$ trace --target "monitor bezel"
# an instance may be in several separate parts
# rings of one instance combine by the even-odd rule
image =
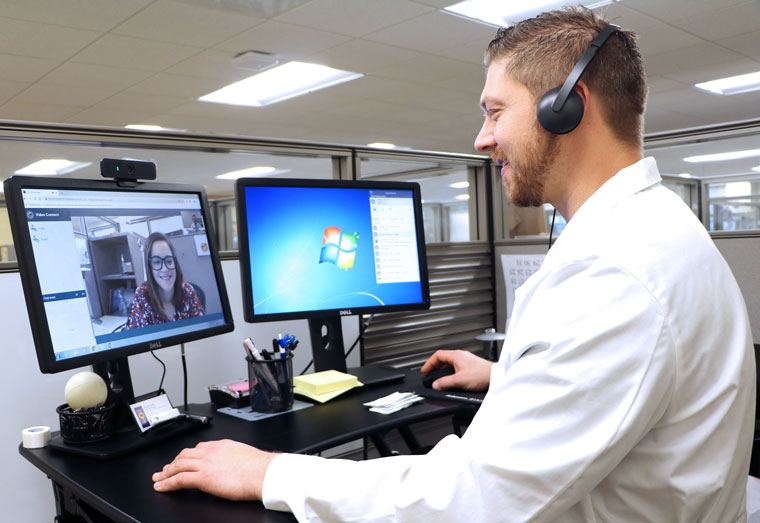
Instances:
[[[23,176],[14,175],[4,181],[4,189],[14,244],[17,254],[18,266],[39,366],[42,373],[56,373],[126,357],[234,331],[234,322],[222,271],[215,232],[204,186],[200,185],[139,182],[133,187],[123,187],[117,181]],[[43,302],[36,262],[33,250],[21,190],[28,188],[35,189],[108,191],[128,193],[140,192],[163,193],[191,193],[199,196],[211,257],[225,321],[223,325],[165,337],[113,349],[62,360],[56,360]]]
[[[238,242],[243,303],[244,321],[251,323],[299,319],[317,319],[335,316],[343,316],[430,309],[430,295],[420,187],[418,182],[357,180],[272,178],[241,178],[236,181],[235,192],[238,232]],[[391,190],[412,190],[413,196],[416,233],[418,240],[418,256],[422,293],[422,300],[415,303],[347,308],[324,309],[311,311],[301,311],[281,313],[255,314],[253,308],[253,295],[251,277],[251,263],[248,238],[247,208],[244,195],[246,187],[271,187],[340,188]]]

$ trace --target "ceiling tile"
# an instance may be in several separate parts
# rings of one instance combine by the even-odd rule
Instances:
[[[248,69],[242,69],[233,65],[233,58],[236,53],[226,51],[206,50],[188,58],[166,69],[165,72],[174,74],[212,79],[222,82],[222,86],[251,76],[252,71]]]
[[[191,4],[225,11],[231,13],[241,13],[249,16],[263,19],[277,16],[312,0],[174,0],[179,3]]]
[[[153,0],[131,0],[127,2],[122,0],[70,0],[66,1],[34,0],[0,2],[0,16],[23,20],[102,32],[106,32],[119,23],[148,5]]]
[[[217,80],[181,75],[162,73],[158,73],[137,84],[126,90],[131,93],[147,94],[171,97],[181,97],[186,100],[194,100],[219,88],[225,84]]]
[[[272,106],[262,107],[244,107],[221,104],[198,102],[189,102],[176,107],[166,112],[166,114],[203,118],[207,118],[217,121],[246,121],[268,123],[284,123],[302,117],[303,111],[286,108],[276,108]]]
[[[483,66],[484,62],[484,54],[490,40],[484,40],[456,46],[436,52],[437,55],[458,60],[463,61],[480,66]]]
[[[753,0],[669,0],[665,1],[661,0],[622,0],[625,7],[648,15],[665,22],[671,22],[682,19],[685,17],[703,14],[728,6],[740,5]]]
[[[682,29],[690,32],[708,40],[716,40],[739,34],[755,31],[760,23],[760,2],[747,2],[736,5],[728,6],[722,2],[711,2],[717,8],[706,13],[694,14],[678,19],[675,23]]]
[[[682,114],[660,108],[652,107],[648,107],[645,116],[645,133],[653,133],[664,132],[679,129],[683,129],[694,126],[701,125],[703,120],[697,116]]]
[[[203,47],[208,47],[227,39],[259,24],[264,20],[235,12],[230,12],[219,9],[213,9],[166,0],[158,0],[114,29],[113,33],[139,38]]]
[[[639,36],[638,43],[640,50],[646,61],[651,55],[663,53],[686,48],[696,45],[704,43],[704,40],[690,33],[665,24],[660,23],[639,31]]]
[[[755,30],[755,31],[717,41],[718,44],[755,59],[760,59],[760,30]],[[756,25],[760,28],[760,22]]]
[[[482,42],[484,46],[494,37],[494,31],[492,27],[440,12],[434,11],[388,28],[366,36],[366,39],[408,48],[419,51],[432,53],[473,42]]]
[[[644,62],[646,73],[676,79],[680,72],[725,64],[740,60],[747,60],[742,55],[730,50],[709,42],[700,42],[687,47],[647,56]]]
[[[150,76],[150,72],[98,65],[67,62],[45,76],[45,82],[70,86],[77,86],[116,91],[122,90]]]
[[[11,99],[21,92],[29,86],[28,82],[9,80],[0,80],[0,105]]]
[[[110,110],[88,108],[80,111],[66,119],[66,122],[85,125],[101,125],[111,127],[123,127],[136,121],[148,121],[151,116],[151,112],[138,112],[131,110]]]
[[[275,21],[268,21],[235,37],[227,40],[215,46],[216,49],[237,53],[249,50],[263,51],[274,54],[282,61],[298,59],[332,47],[351,39],[346,36]]]
[[[309,62],[317,63],[345,70],[371,74],[379,70],[397,63],[417,57],[424,56],[420,52],[361,39],[354,39],[307,57]]]
[[[438,83],[437,86],[455,91],[461,93],[471,95],[475,107],[479,106],[479,100],[485,81],[485,68],[482,66],[468,73],[453,77]]]
[[[55,60],[12,55],[0,54],[0,70],[5,78],[11,78],[16,81],[31,82],[37,80],[56,67],[60,62]]]
[[[432,8],[423,6],[406,0],[385,0],[381,2],[374,0],[354,0],[347,2],[340,0],[313,0],[305,5],[292,10],[276,18],[281,21],[306,26],[317,29],[359,37],[379,30],[431,11]]]
[[[337,108],[330,109],[328,113],[348,115],[361,118],[366,118],[376,120],[388,120],[405,123],[427,123],[437,121],[447,116],[444,111],[424,108],[389,102],[364,100],[359,102],[349,103]],[[311,111],[315,113],[324,111]]]
[[[612,23],[620,26],[625,30],[632,31],[639,33],[655,26],[662,25],[662,22],[648,15],[631,8],[631,2],[624,1],[613,3],[598,9],[596,12],[601,16],[608,20]]]
[[[377,71],[377,76],[394,79],[403,80],[426,85],[445,81],[456,77],[469,76],[482,87],[483,67],[468,63],[431,55],[427,55],[405,61]]]
[[[82,51],[71,59],[76,62],[104,65],[114,65],[127,68],[158,72],[200,52],[199,48],[124,36],[108,34]]]
[[[98,38],[102,34],[99,32],[69,28],[58,26],[17,20],[6,18],[0,18],[0,49],[6,54],[63,60],[68,58]]]
[[[655,75],[647,75],[647,87],[648,85],[650,99],[654,94],[675,89],[682,89],[690,86],[683,83],[671,79]]]
[[[0,106],[0,119],[17,120],[41,122],[65,122],[68,117],[78,112],[82,109],[78,107],[60,105],[56,103],[29,103],[13,101]]]
[[[433,7],[441,9],[457,3],[460,0],[413,0],[414,3],[417,3],[422,5],[427,6]]]
[[[71,106],[83,108],[88,107],[116,93],[112,90],[96,89],[87,87],[56,84],[51,82],[41,81],[30,86],[14,98],[13,102],[26,103],[33,103],[58,104],[64,106]]]
[[[186,98],[165,96],[149,95],[134,93],[119,93],[92,106],[92,110],[99,110],[110,111],[114,110],[125,111],[133,111],[137,114],[144,113],[153,113],[164,112],[187,102]]]
[[[695,68],[679,72],[673,78],[687,85],[692,85],[697,83],[755,72],[760,71],[760,63],[754,60],[742,58],[734,61],[729,61],[708,65],[701,65]]]

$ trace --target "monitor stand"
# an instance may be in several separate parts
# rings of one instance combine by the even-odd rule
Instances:
[[[366,386],[378,385],[402,381],[405,376],[403,372],[389,366],[370,365],[348,368],[346,366],[341,320],[341,316],[337,314],[308,319],[315,371],[335,370],[355,375],[362,384]]]
[[[195,419],[177,418],[157,426],[145,432],[139,430],[130,412],[129,405],[135,402],[128,361],[126,357],[94,365],[93,370],[103,378],[108,388],[108,401],[115,404],[114,420],[115,426],[114,433],[108,438],[97,441],[73,444],[65,442],[58,431],[53,433],[49,446],[53,449],[104,460],[114,458],[173,437],[188,431],[208,424]],[[143,399],[158,394],[154,392],[147,395]]]

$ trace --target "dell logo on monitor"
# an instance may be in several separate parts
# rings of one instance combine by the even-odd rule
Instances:
[[[340,316],[345,316],[352,315],[352,311],[350,309],[346,309],[344,310],[340,310],[339,312]]]
[[[161,348],[162,346],[161,342],[160,341],[150,342],[149,346],[151,350]]]

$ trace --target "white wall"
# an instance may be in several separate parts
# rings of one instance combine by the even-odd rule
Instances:
[[[0,475],[0,491],[5,499],[3,521],[52,521],[56,513],[50,479],[18,454],[22,428],[44,424],[58,431],[59,424],[55,408],[66,401],[63,393],[66,382],[77,370],[50,375],[41,373],[38,367],[21,285],[18,273],[0,274],[0,330],[3,340],[2,352],[4,365],[0,366],[0,392],[6,403],[3,407],[4,417],[0,431],[0,461],[3,465]],[[236,328],[232,333],[185,344],[188,372],[188,399],[190,403],[208,402],[207,385],[246,378],[247,373],[241,340],[249,335],[256,344],[265,347],[278,332],[294,334],[301,341],[294,360],[294,372],[301,372],[311,358],[308,325],[305,320],[247,325],[243,319],[238,260],[227,260],[222,265]],[[129,361],[136,396],[158,388],[162,369],[149,353],[131,357]],[[183,402],[183,381],[179,346],[155,352],[167,364],[167,374],[164,386],[173,404],[178,405]],[[356,318],[343,318],[344,340],[348,348],[358,334],[358,322]],[[359,366],[359,350],[354,350],[349,359],[348,366]]]

